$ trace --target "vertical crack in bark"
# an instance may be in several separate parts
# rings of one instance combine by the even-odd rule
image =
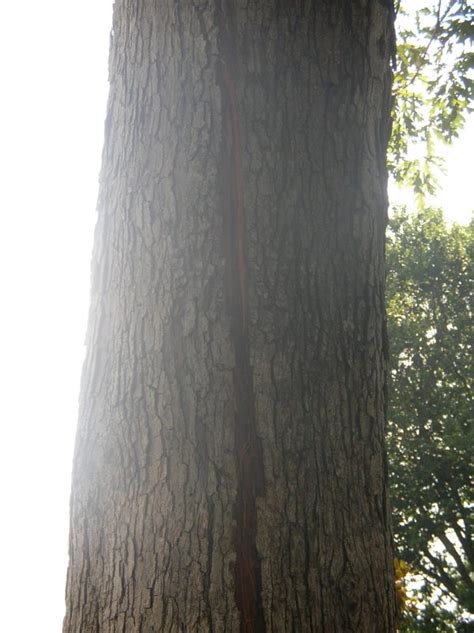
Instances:
[[[261,449],[256,432],[253,382],[249,354],[247,296],[247,275],[245,251],[245,222],[243,169],[242,165],[240,121],[236,86],[237,64],[234,17],[231,5],[217,0],[216,5],[217,22],[219,30],[219,57],[217,65],[217,78],[221,89],[223,114],[223,140],[220,179],[225,216],[226,232],[225,240],[227,297],[231,319],[231,329],[235,355],[234,383],[235,401],[235,449],[237,480],[237,491],[234,540],[236,552],[235,575],[235,597],[241,618],[240,633],[262,633],[266,631],[261,595],[261,570],[256,545],[256,496],[262,494],[263,476]]]

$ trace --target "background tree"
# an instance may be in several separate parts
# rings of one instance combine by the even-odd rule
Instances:
[[[474,274],[474,225],[447,227],[440,210],[430,209],[411,214],[399,209],[392,219],[387,245],[389,334],[391,343],[391,392],[388,440],[391,465],[391,487],[396,539],[400,557],[412,565],[413,570],[423,573],[424,583],[421,589],[423,609],[406,623],[408,631],[431,631],[454,630],[454,622],[462,612],[474,611],[472,512],[474,501],[472,490],[472,449],[474,442],[472,389],[473,385],[472,365]],[[442,609],[446,597],[457,605],[457,614]]]
[[[72,484],[70,555],[65,632],[111,632],[335,632],[393,633],[395,626],[392,538],[388,508],[384,438],[385,417],[384,240],[387,207],[385,154],[389,133],[393,7],[391,2],[333,0],[222,2],[170,2],[115,0],[110,65],[110,89],[93,266],[92,297]]]
[[[408,0],[397,4],[397,51],[393,93],[393,124],[389,152],[389,168],[396,181],[413,189],[422,203],[425,195],[435,193],[437,177],[443,165],[440,143],[448,143],[458,136],[463,126],[466,114],[472,112],[474,53],[472,47],[474,36],[474,5],[468,0],[438,0],[423,2]]]

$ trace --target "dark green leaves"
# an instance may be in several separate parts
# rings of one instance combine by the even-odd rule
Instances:
[[[391,400],[389,418],[388,441],[391,465],[392,500],[399,557],[424,575],[422,590],[426,606],[418,618],[441,618],[443,602],[456,607],[458,614],[474,608],[472,513],[474,507],[472,456],[474,441],[472,389],[473,383],[473,358],[474,225],[447,227],[439,210],[428,209],[409,216],[403,209],[396,212],[391,224],[387,248],[388,270],[388,311],[391,348]],[[414,631],[447,630],[439,628],[407,628]]]

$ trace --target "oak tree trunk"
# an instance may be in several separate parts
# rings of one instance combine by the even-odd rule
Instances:
[[[384,442],[384,235],[387,208],[385,154],[389,125],[392,8],[390,0],[115,0],[110,61],[110,89],[93,264],[92,298],[72,483],[70,552],[64,632],[221,633],[394,632],[396,620]]]

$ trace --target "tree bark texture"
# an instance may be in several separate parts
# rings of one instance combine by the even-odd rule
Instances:
[[[384,442],[384,234],[387,210],[385,152],[389,132],[390,56],[393,34],[391,3],[377,0],[185,0],[115,0],[110,61],[110,89],[93,264],[92,296],[72,483],[70,552],[64,632],[219,633],[394,632],[395,604]]]

